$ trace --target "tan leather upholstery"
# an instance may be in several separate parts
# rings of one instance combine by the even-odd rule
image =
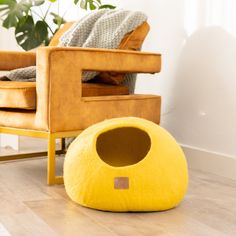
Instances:
[[[24,109],[35,110],[36,108],[36,86],[34,82],[22,82],[4,81],[0,81],[0,108],[13,108]]]
[[[23,52],[5,51],[0,51],[0,71],[3,70],[11,70],[24,67],[36,65],[36,53],[34,52]]]
[[[129,95],[111,96],[89,97],[82,97],[82,90],[81,75],[83,70],[105,71],[112,71],[120,73],[134,72],[149,73],[159,72],[161,68],[161,58],[160,54],[118,50],[93,49],[71,48],[47,47],[38,48],[37,55],[37,76],[36,89],[37,103],[36,112],[32,111],[22,111],[0,109],[0,126],[12,127],[57,132],[83,129],[94,123],[105,119],[114,117],[131,116],[143,117],[156,123],[160,122],[160,106],[161,100],[159,96],[149,95]],[[10,53],[9,55],[5,52],[9,64],[5,65],[4,56],[0,61],[0,68],[15,68],[26,61],[21,62],[22,56],[27,58],[27,53]],[[30,59],[27,61],[32,63],[32,54],[29,54]]]
[[[38,129],[35,124],[35,111],[20,110],[6,109],[0,109],[0,126],[5,127],[21,128],[26,129]]]
[[[0,81],[0,108],[10,108],[21,109],[36,110],[36,82],[26,82],[6,81]],[[87,83],[82,83],[82,96],[86,97],[93,96],[117,95],[128,95],[129,91],[128,87],[124,86],[118,86],[101,84]]]
[[[114,95],[127,95],[129,94],[129,90],[128,87],[120,85],[118,86],[102,84],[90,83],[82,83],[82,96],[85,97],[103,96]]]
[[[81,74],[83,70],[107,71],[124,72],[122,73],[131,72],[154,73],[160,71],[161,63],[160,64],[161,56],[158,54],[118,50],[73,48],[46,47],[38,49],[37,68],[38,69],[37,88],[38,99],[36,117],[36,126],[40,129],[47,129],[52,132],[65,131],[77,129],[83,129],[94,123],[108,118],[124,116],[136,116],[148,119],[158,123],[160,118],[160,96],[133,95],[123,96],[104,96],[96,98],[82,98],[81,93]],[[69,83],[67,78],[71,78]]]
[[[125,36],[121,42],[118,48],[118,49],[127,50],[133,50],[135,51],[141,49],[141,47],[150,29],[149,23],[145,22],[142,24],[133,31],[125,35]]]

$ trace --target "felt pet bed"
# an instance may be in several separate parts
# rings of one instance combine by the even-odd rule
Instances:
[[[188,182],[188,176],[186,159],[180,147],[172,136],[164,129],[152,122],[140,118],[128,117],[123,118],[117,118],[103,121],[92,126],[83,131],[73,142],[70,146],[66,155],[64,166],[64,180],[66,192],[72,200],[84,206],[101,210],[125,212],[128,211],[160,211],[169,209],[178,205],[183,198],[187,188]]]

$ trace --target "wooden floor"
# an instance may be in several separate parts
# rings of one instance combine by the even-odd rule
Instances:
[[[190,170],[190,184],[188,193],[180,206],[175,209],[169,211],[156,213],[114,213],[104,212],[88,209],[75,204],[67,197],[63,185],[50,187],[46,185],[46,158],[39,159],[11,162],[4,163],[0,164],[0,236],[14,235],[18,236],[35,236],[40,235],[44,236],[63,235],[70,236],[77,235],[82,236],[111,235],[137,236],[141,235],[150,236],[162,235],[169,236],[188,235],[210,236],[223,235],[236,235],[236,182],[232,180],[201,172]],[[64,158],[58,157],[61,166]]]

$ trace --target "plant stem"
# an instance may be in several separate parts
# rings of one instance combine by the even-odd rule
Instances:
[[[47,9],[45,14],[43,18],[43,20],[45,20],[51,7],[51,3],[50,3],[48,8]]]
[[[34,14],[38,16],[38,18],[39,16],[41,20],[45,23],[52,34],[54,35],[54,32],[53,31],[44,18],[36,12],[31,9],[31,14],[33,15]]]

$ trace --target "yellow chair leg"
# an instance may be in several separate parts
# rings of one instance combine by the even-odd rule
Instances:
[[[48,153],[47,181],[48,185],[59,184],[63,184],[64,182],[63,176],[56,176],[56,154],[65,154],[66,151],[65,138],[70,137],[74,137],[78,135],[82,132],[81,130],[62,132],[53,133],[53,134],[46,131],[42,131],[23,129],[4,127],[0,127],[0,133],[11,134],[36,138],[44,138],[48,140],[48,146],[47,155]],[[17,154],[5,156],[0,155],[0,161],[4,161],[15,160],[25,158],[31,158],[37,156],[45,156],[46,152],[39,152],[35,153]],[[61,139],[60,146],[60,150],[56,150],[56,140],[57,138]]]
[[[48,139],[48,158],[47,175],[47,181],[48,185],[51,185],[56,184],[55,178],[56,172],[56,162],[55,155],[56,157],[55,148],[56,150],[55,143],[55,139],[53,135],[51,134],[49,134]]]
[[[47,176],[47,181],[48,185],[61,184],[63,184],[64,183],[63,176],[56,176],[56,139],[55,135],[51,134],[49,134],[48,137],[48,157]],[[63,138],[61,138],[61,150],[60,150],[63,154],[65,151],[65,139]]]

